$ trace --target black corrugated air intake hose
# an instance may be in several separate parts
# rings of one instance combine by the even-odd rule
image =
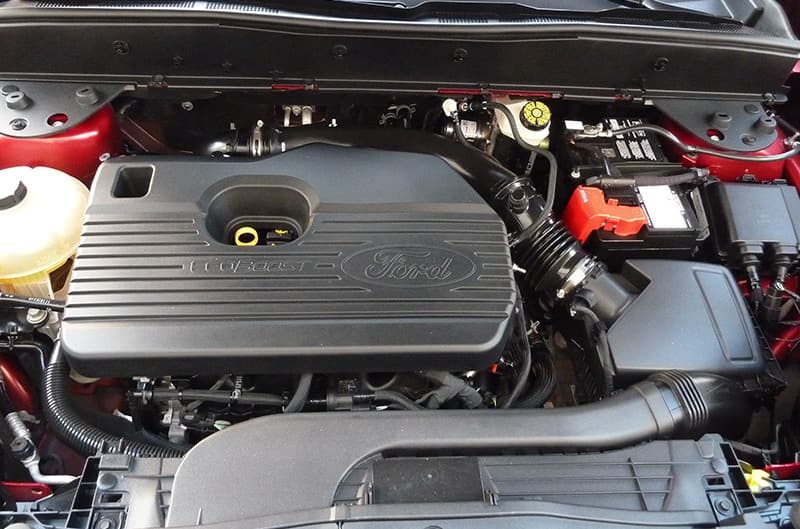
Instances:
[[[49,425],[60,439],[79,452],[88,456],[93,455],[100,451],[124,453],[132,456],[170,458],[181,457],[184,453],[182,449],[163,447],[141,441],[128,439],[106,432],[88,423],[70,406],[68,391],[70,368],[61,351],[60,343],[56,342],[50,361],[45,370],[42,383],[42,400],[45,417]]]

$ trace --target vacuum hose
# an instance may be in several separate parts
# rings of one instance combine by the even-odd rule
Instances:
[[[102,450],[142,457],[176,458],[182,456],[184,452],[177,448],[167,448],[140,441],[130,440],[104,431],[84,421],[69,404],[68,387],[70,368],[61,351],[60,342],[55,343],[50,361],[45,370],[42,383],[42,400],[44,413],[48,423],[60,439],[79,452],[89,457]]]

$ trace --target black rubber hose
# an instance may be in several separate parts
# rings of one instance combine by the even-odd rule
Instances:
[[[374,394],[374,400],[380,402],[388,402],[406,410],[422,410],[426,409],[405,396],[395,391],[383,390],[377,390]]]
[[[623,177],[606,177],[606,176],[591,178],[586,181],[586,185],[607,188],[643,187],[652,186],[671,186],[701,182],[706,175],[701,171],[688,171],[679,174],[662,176],[658,175],[636,175],[629,178]]]
[[[231,397],[231,392],[227,391],[213,390],[197,390],[193,389],[181,390],[174,389],[154,388],[149,392],[148,400],[160,402],[172,400],[185,401],[198,401],[222,403],[233,403],[247,405],[254,405],[278,407],[282,407],[286,401],[282,396],[262,393],[248,393],[246,392],[235,398]]]
[[[312,382],[313,374],[306,373],[301,375],[296,389],[291,399],[284,409],[284,413],[296,413],[301,411],[305,406],[308,400]]]
[[[532,384],[527,394],[525,395],[516,403],[515,408],[541,408],[551,396],[555,390],[557,381],[553,357],[548,353],[535,361],[531,369]]]
[[[68,386],[70,368],[61,351],[60,342],[56,342],[48,365],[45,370],[42,385],[42,400],[44,415],[49,425],[60,439],[83,455],[90,456],[100,451],[119,452],[138,457],[150,457],[171,458],[182,457],[184,451],[178,448],[166,448],[139,441],[130,440],[104,431],[84,421],[69,405]]]
[[[512,408],[523,392],[528,382],[531,371],[532,363],[532,356],[531,349],[527,334],[527,329],[526,320],[523,308],[520,303],[517,308],[517,322],[522,356],[522,364],[520,368],[519,375],[516,380],[514,386],[507,399],[501,404],[501,408]]]

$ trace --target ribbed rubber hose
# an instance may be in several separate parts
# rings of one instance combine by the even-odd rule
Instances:
[[[84,421],[69,405],[68,387],[70,368],[61,352],[60,343],[56,341],[50,361],[45,370],[42,385],[42,401],[45,418],[52,429],[60,439],[80,453],[87,456],[94,455],[102,450],[142,457],[176,458],[183,456],[184,451],[176,448],[167,448],[129,439],[106,432]]]

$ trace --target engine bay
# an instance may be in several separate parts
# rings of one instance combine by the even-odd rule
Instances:
[[[486,431],[506,431],[508,445],[603,454],[656,439],[676,439],[658,450],[690,450],[685,442],[711,442],[724,467],[797,465],[799,427],[786,395],[795,394],[797,346],[800,342],[800,194],[800,132],[781,116],[781,106],[752,101],[675,100],[594,102],[539,95],[482,93],[425,95],[335,94],[293,89],[263,95],[225,89],[197,96],[109,89],[100,85],[63,86],[84,109],[80,119],[53,112],[46,135],[25,130],[42,126],[30,112],[56,108],[42,82],[0,82],[12,124],[0,137],[0,221],[4,229],[0,290],[0,368],[10,475],[54,488],[79,483],[65,528],[131,529],[190,525],[200,509],[205,523],[232,521],[231,507],[209,507],[230,485],[198,486],[199,476],[227,472],[248,476],[252,460],[226,460],[210,448],[226,442],[259,460],[277,461],[282,443],[335,431],[368,455],[419,431],[421,454],[447,439],[457,448],[486,420]],[[159,473],[152,461],[172,469],[187,452],[175,483],[168,517],[106,526],[76,514],[81,490],[114,491],[100,477]],[[357,463],[372,486],[380,490],[383,465],[349,460],[345,450],[320,471],[339,479]],[[285,441],[269,439],[256,426],[276,416],[285,417]],[[253,517],[263,515],[255,490],[233,511]],[[338,485],[337,498],[361,505],[373,497]],[[548,445],[525,436],[549,424],[559,433]],[[497,462],[490,456],[475,463],[484,477]],[[46,527],[46,518],[38,514],[25,523]]]

